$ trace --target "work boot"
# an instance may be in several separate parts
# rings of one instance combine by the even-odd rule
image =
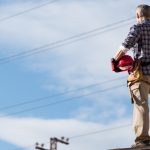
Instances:
[[[149,140],[145,140],[145,141],[136,142],[135,144],[130,147],[132,148],[140,148],[148,146],[150,146],[150,141]]]

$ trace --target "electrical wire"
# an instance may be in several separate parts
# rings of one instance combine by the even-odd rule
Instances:
[[[75,35],[72,36],[64,39],[60,40],[50,43],[46,44],[36,48],[28,50],[25,51],[17,54],[6,57],[0,59],[0,61],[4,61],[8,59],[14,58],[20,56],[25,55],[29,53],[35,52],[42,49],[53,46],[52,48],[54,48],[62,46],[63,45],[58,45],[56,44],[61,44],[65,42],[67,42],[71,40],[82,40],[79,38],[83,38],[83,39],[87,37],[90,34],[96,33],[104,29],[106,29],[113,26],[123,23],[127,21],[129,21],[133,20],[133,17],[130,18],[116,22],[115,23],[104,26],[97,28],[94,29],[89,31],[85,32]],[[98,33],[99,34],[102,32]],[[78,38],[80,39],[75,39]]]
[[[70,101],[74,99],[88,96],[99,93],[113,89],[118,87],[118,86],[117,86],[110,88],[99,91],[98,91],[91,93],[83,95],[76,97],[72,97],[72,98],[60,101],[56,101],[56,102],[41,106],[37,107],[34,107],[30,109],[28,109],[18,112],[11,114],[12,115],[25,112],[28,111],[29,111],[45,107],[52,105],[53,105],[64,102]],[[101,130],[96,131],[87,133],[85,134],[78,135],[70,137],[70,139],[81,138],[79,137],[87,136],[100,133],[103,132],[104,132],[117,129],[119,128],[123,128],[128,126],[130,125],[123,125],[125,126],[120,126],[112,128]],[[54,2],[56,1],[52,1],[47,3],[46,3],[36,7],[26,10],[21,12],[4,18],[0,18],[0,22],[1,21],[7,20],[16,16],[18,16],[22,14],[26,13],[35,9],[37,9],[44,6]],[[84,33],[70,37],[70,39],[67,39],[69,38],[63,40],[52,43],[49,44],[53,44],[52,45],[57,43],[58,42],[64,42],[64,40],[67,41],[65,40],[69,40],[71,39],[76,37],[74,36],[78,36],[80,37],[84,35],[82,34],[86,35],[96,31],[96,30],[98,31],[99,29],[94,29],[93,31],[89,31],[86,33]],[[39,48],[36,48],[36,50],[39,49],[44,48],[50,45],[46,45],[46,46],[43,47],[43,46]],[[83,37],[79,39],[77,40],[79,40],[87,38],[88,37]],[[18,54],[16,55],[11,56],[8,58],[12,57],[14,57],[18,56]],[[95,34],[95,35],[91,35],[93,36],[98,35],[96,34],[104,33],[102,32],[98,33]],[[1,108],[3,109],[7,109],[11,106],[9,106],[5,108]],[[109,24],[108,26],[105,26],[105,28],[108,28]],[[61,93],[62,96],[65,93]],[[46,97],[43,99],[47,98],[46,99],[50,97]],[[21,104],[16,104],[16,106],[19,105]],[[122,86],[123,85],[119,85],[119,87]],[[14,105],[11,107],[15,107],[15,105]],[[100,28],[103,29],[104,29],[104,27]],[[111,30],[113,29],[109,29],[109,31]],[[59,45],[59,47],[61,46],[63,45]],[[72,92],[74,91],[70,91],[68,92]],[[30,147],[26,147],[24,148],[28,148]],[[120,22],[117,23],[120,24]],[[26,103],[21,103],[24,104]],[[4,115],[7,116],[9,115]],[[105,32],[107,31],[103,31]],[[93,86],[92,84],[91,86]],[[41,100],[40,98],[39,100]]]
[[[98,130],[86,133],[77,135],[75,135],[68,138],[72,140],[79,138],[85,137],[93,135],[102,133],[115,130],[128,127],[132,125],[130,124],[123,124],[125,125],[116,126],[111,128],[101,129],[103,130]],[[10,149],[13,150],[18,150],[22,149],[31,148],[36,145],[31,145],[29,146],[28,146],[20,148]]]
[[[26,57],[37,54],[43,52],[49,51],[59,47],[61,47],[65,45],[71,44],[78,41],[91,37],[95,36],[100,35],[109,31],[111,31],[115,29],[119,29],[118,28],[123,26],[126,25],[130,24],[130,22],[128,23],[125,22],[132,21],[133,19],[133,17],[130,17],[130,18],[119,21],[108,25],[97,28],[94,29],[89,31],[74,35],[70,37],[60,40],[43,45],[39,47],[24,51],[10,56],[6,57],[0,59],[0,64],[5,64],[9,62],[13,61],[17,59]],[[116,25],[120,25],[121,26],[116,26]],[[126,23],[124,24],[121,23]]]
[[[108,88],[101,90],[96,91],[88,93],[89,94],[83,94],[79,96],[68,98],[69,99],[60,100],[46,104],[30,108],[15,112],[6,114],[5,115],[1,115],[0,118],[8,117],[16,115],[19,115],[23,113],[35,110],[44,108],[48,107],[62,103],[69,102],[69,101],[73,101],[74,99],[78,99],[84,97],[86,97],[97,94],[111,90],[125,86],[127,84],[123,84],[119,85]]]
[[[101,130],[94,131],[86,133],[73,136],[68,139],[74,139],[83,137],[92,135],[101,133],[109,131],[118,129],[123,128],[129,127],[131,124],[126,124],[124,125],[118,126],[110,128],[108,128]]]
[[[114,25],[119,24],[123,22],[125,22],[133,19],[133,17],[123,20],[120,21],[115,23],[111,24],[98,28],[95,29],[90,31],[79,34],[66,39],[57,41],[53,43],[45,45],[41,47],[37,48],[32,51],[34,51],[38,49],[40,49],[44,47],[51,46],[49,45],[57,44],[61,42],[63,42],[67,40],[77,38],[75,37],[80,37],[80,39],[76,39],[75,41],[81,40],[82,39],[87,37],[82,37],[83,35],[86,36],[84,35],[88,36],[89,33],[93,33],[93,32],[98,31],[101,29],[106,29],[104,28],[110,27]],[[45,97],[30,101],[17,104],[9,106],[8,106],[1,108],[0,109],[0,110],[4,110],[9,109],[12,107],[14,107],[18,106],[23,105],[37,101],[39,101],[50,98],[51,96],[47,96],[49,97]],[[2,58],[0,59],[1,61],[4,60],[10,59],[10,57],[13,58],[11,57],[19,56],[20,54],[19,52],[19,54],[11,56],[6,58]],[[21,53],[21,55],[23,54],[27,54],[25,53],[30,52],[28,51],[27,52],[23,53],[25,52]],[[96,34],[96,35],[100,33],[95,33],[94,32],[94,37],[95,35]],[[61,46],[63,45],[58,45],[55,47]],[[56,95],[52,96],[52,97],[57,96],[59,95]],[[66,93],[64,93],[59,94],[62,95]],[[108,29],[111,30],[113,29]],[[101,33],[104,31],[100,32]],[[72,92],[71,90],[70,92]]]
[[[37,107],[32,107],[34,108],[24,110],[19,112],[13,113],[12,115],[20,113],[37,109],[53,105],[64,102],[70,101],[74,99],[88,96],[92,95],[106,91],[122,86],[124,86],[125,85],[121,85],[117,86],[110,88],[99,91],[98,91],[91,93],[87,94],[76,97],[72,97],[72,98],[60,101],[57,101],[53,103],[50,103],[50,104]],[[104,132],[114,130],[121,128],[124,128],[129,126],[131,124],[126,124],[128,125],[124,125],[111,128],[100,130],[83,134],[77,135],[70,137],[70,139],[74,139],[79,138],[86,136],[87,136]],[[23,14],[31,11],[42,7],[49,4],[53,3],[57,0],[53,0],[53,1],[31,8],[18,13],[7,17],[1,18],[0,17],[0,21],[4,21],[12,18]],[[81,33],[81,34],[70,37],[70,39],[69,38],[52,43],[49,43],[52,44],[52,45],[57,43],[57,44],[61,42],[65,42],[67,40],[73,39],[77,36],[83,36],[83,34],[86,35],[96,31],[96,30],[98,31],[101,29],[95,29],[93,31],[89,31],[85,33]],[[24,103],[20,103],[15,105],[9,106],[0,109],[2,110],[7,109],[11,107],[14,107],[22,105],[27,104],[25,101]],[[4,58],[5,60],[6,59],[14,57],[19,56],[28,52],[29,51],[21,53],[14,55]],[[51,46],[49,44],[44,46],[41,46],[40,48],[36,48],[33,50],[35,50],[47,47],[47,46]],[[86,37],[82,37],[79,39],[72,42],[78,41],[82,39],[88,38]],[[94,36],[102,33],[107,31],[102,31],[104,32],[97,33],[91,36]],[[100,84],[98,83],[99,84],[95,84],[88,86],[89,87],[94,86],[96,86]],[[67,92],[59,94],[57,95],[53,95],[55,96],[67,94],[65,93]],[[43,99],[46,99],[52,97],[54,96],[47,96],[49,97],[44,97]],[[29,148],[32,146],[26,146],[28,147],[20,148],[22,149]],[[106,26],[101,28],[102,29],[107,28],[108,28],[109,25]],[[87,88],[87,87],[86,87],[75,90],[75,91]],[[28,103],[31,103],[36,101],[34,100],[32,101],[28,101]],[[69,93],[74,91],[74,90],[72,91],[68,91]],[[39,100],[40,102],[42,99],[41,97]],[[62,46],[63,45],[58,45],[58,47]],[[119,25],[122,22],[118,22]],[[109,29],[109,31],[111,30],[113,29]],[[9,115],[5,115],[3,116],[7,116]],[[16,150],[18,149],[14,149],[12,150]],[[112,24],[111,24],[112,26],[114,25]],[[1,59],[2,60],[4,59],[3,58]],[[54,48],[56,48],[55,46]]]
[[[38,9],[47,5],[49,5],[59,0],[51,0],[53,1],[49,1],[45,3],[39,5],[25,10],[15,14],[1,18],[0,17],[0,22],[5,21],[10,19],[24,14],[32,11]]]
[[[55,94],[56,95],[52,95],[43,97],[37,98],[33,100],[26,101],[19,103],[11,105],[10,105],[3,107],[0,108],[0,111],[7,110],[17,107],[22,106],[33,103],[36,103],[42,101],[47,100],[51,98],[57,97],[71,93],[86,89],[87,89],[98,86],[108,83],[119,80],[127,78],[126,77],[125,75],[124,77],[120,77],[118,78],[112,79],[97,83],[91,84],[87,86],[72,90],[68,90],[64,92]]]

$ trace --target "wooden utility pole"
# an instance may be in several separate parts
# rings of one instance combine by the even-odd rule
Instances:
[[[57,143],[61,143],[67,145],[69,145],[69,140],[67,137],[66,139],[63,137],[60,138],[62,139],[59,139],[55,137],[54,138],[50,138],[50,149],[46,149],[44,148],[44,144],[39,145],[39,143],[36,143],[35,148],[35,149],[42,150],[57,150]]]
[[[57,150],[57,144],[58,142],[64,144],[69,145],[69,139],[67,138],[66,140],[63,136],[61,139],[59,139],[55,137],[54,138],[50,138],[50,150]]]

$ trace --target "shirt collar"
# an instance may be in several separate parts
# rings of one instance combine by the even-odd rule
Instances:
[[[145,23],[150,22],[150,19],[144,19],[146,20],[142,20],[141,23]]]

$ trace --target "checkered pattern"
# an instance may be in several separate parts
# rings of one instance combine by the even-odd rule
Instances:
[[[150,20],[145,20],[141,23],[137,23],[139,24],[133,25],[130,29],[130,31],[127,37],[123,43],[122,44],[125,48],[129,49],[133,48],[134,56],[135,58],[139,58],[142,57],[142,61],[145,62],[149,62],[150,60]],[[148,75],[150,75],[150,65],[146,66],[143,66],[142,68],[143,74]]]

